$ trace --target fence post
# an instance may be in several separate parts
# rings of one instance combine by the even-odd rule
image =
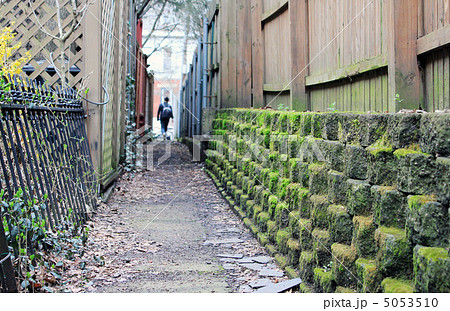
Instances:
[[[263,84],[264,75],[263,77],[264,67],[264,55],[263,36],[261,24],[261,17],[263,13],[263,5],[262,0],[252,0],[251,3],[252,47],[252,89],[253,101],[252,106],[255,108],[260,108],[264,106]]]
[[[6,292],[13,293],[17,293],[17,287],[14,270],[11,259],[10,257],[7,257],[9,254],[8,246],[6,241],[5,234],[3,226],[3,217],[0,211],[0,281],[2,281],[1,278],[4,278],[4,282],[7,288],[2,289]],[[2,283],[0,283],[0,289],[2,284]]]
[[[420,105],[420,75],[417,60],[418,17],[418,0],[390,0],[390,10],[388,18],[388,23],[390,31],[386,34],[388,37],[388,49],[389,99],[389,111],[396,112],[402,109],[418,109]],[[397,93],[400,100],[396,100]]]
[[[290,0],[289,4],[291,43],[291,54],[292,64],[291,79],[293,80],[291,86],[291,109],[299,111],[305,111],[309,110],[309,106],[308,95],[306,89],[306,76],[308,75],[309,51],[309,30],[308,7],[308,0]]]
[[[89,90],[87,98],[95,102],[102,102],[102,83],[101,79],[102,73],[101,48],[102,40],[101,29],[97,18],[101,18],[101,1],[95,1],[89,8],[90,15],[86,13],[83,33],[88,34],[83,36],[84,46],[89,47],[84,54],[84,60],[85,72],[91,72],[93,73],[88,81],[88,86]],[[91,151],[93,163],[96,172],[102,173],[102,141],[101,137],[102,133],[102,121],[103,109],[98,106],[87,104],[88,117],[87,122],[87,127],[89,146]]]

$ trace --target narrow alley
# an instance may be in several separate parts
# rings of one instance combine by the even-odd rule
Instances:
[[[113,194],[107,204],[103,206],[90,224],[90,240],[86,250],[84,270],[80,271],[78,266],[71,267],[65,276],[69,284],[72,278],[81,272],[89,281],[69,287],[71,291],[102,292],[148,292],[153,293],[176,292],[189,293],[210,292],[252,292],[261,287],[287,279],[266,252],[233,212],[204,171],[202,164],[193,163],[187,147],[177,142],[169,143],[170,158],[153,170],[138,173],[134,176],[124,175],[117,184]],[[154,148],[154,158],[156,162],[165,152],[167,145],[161,143]]]

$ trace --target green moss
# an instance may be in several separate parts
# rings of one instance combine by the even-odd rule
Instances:
[[[391,235],[397,238],[402,239],[406,237],[406,233],[404,230],[396,228],[391,227],[387,228],[389,227],[380,226],[382,227],[379,227],[377,231],[378,231],[384,235]]]
[[[377,157],[382,153],[392,153],[393,149],[392,147],[377,147],[379,148],[372,147],[367,148],[367,149],[369,152],[371,154],[376,157]]]
[[[287,255],[288,251],[287,243],[291,236],[289,231],[285,230],[280,230],[277,232],[276,239],[276,243],[280,252]]]
[[[335,293],[356,293],[356,291],[354,289],[340,286],[337,286]]]
[[[377,157],[382,153],[392,153],[393,149],[392,143],[391,142],[388,137],[387,133],[385,133],[381,138],[368,148],[368,150],[373,156]],[[382,129],[377,129],[377,134],[379,134],[378,131],[382,132]]]
[[[303,293],[307,294],[308,293],[314,293],[313,289],[305,283],[301,283],[300,286],[300,292]]]
[[[383,288],[383,292],[386,293],[413,293],[414,291],[413,285],[411,281],[407,280],[395,279],[391,278],[387,278],[383,280],[381,284]]]
[[[435,202],[436,200],[436,196],[434,195],[419,195],[415,196],[409,196],[408,199],[408,205],[411,210],[416,209],[420,206],[429,202]]]
[[[271,242],[275,242],[278,230],[277,224],[273,221],[268,221],[267,224],[267,231],[268,237]]]
[[[424,257],[434,262],[438,261],[440,259],[448,259],[449,255],[447,250],[443,248],[429,247],[424,247],[419,249],[419,255]]]
[[[285,228],[288,226],[289,222],[289,212],[287,204],[283,203],[278,203],[275,210],[274,217],[277,224],[280,228]]]
[[[258,216],[262,211],[263,213],[263,210],[261,206],[255,205],[257,206],[253,206],[252,211],[253,211],[252,214],[248,213],[246,214],[251,218],[256,222],[254,223],[258,222],[256,221]]]
[[[292,279],[297,278],[299,278],[300,277],[298,273],[295,270],[295,269],[289,266],[286,266],[284,269],[288,277]]]
[[[269,173],[268,180],[269,178],[269,185],[268,183],[269,190],[270,192],[275,194],[277,191],[279,178],[279,174],[276,172],[271,172],[273,173]]]
[[[264,246],[268,243],[268,239],[266,234],[261,232],[260,231],[257,235],[258,242],[263,246]]]
[[[354,262],[356,259],[356,251],[354,247],[347,245],[337,243],[333,243],[331,247],[332,252],[334,256],[335,256],[339,259],[344,260],[348,262]]]
[[[399,149],[394,152],[394,155],[399,159],[404,157],[408,155],[409,154],[422,154],[428,156],[429,156],[429,154],[423,153],[421,150],[419,145],[415,144],[413,144],[406,148]]]
[[[281,200],[286,200],[287,194],[287,189],[290,184],[290,180],[286,178],[285,178],[283,179],[282,179],[280,184],[279,187],[278,191],[278,195]]]
[[[324,163],[314,163],[308,166],[309,170],[312,174],[317,174],[321,173],[325,168],[326,170],[326,164]]]
[[[314,271],[314,280],[316,284],[320,288],[326,293],[330,293],[334,292],[334,283],[335,285],[334,277],[331,271],[327,271],[323,269],[319,268],[315,268]]]

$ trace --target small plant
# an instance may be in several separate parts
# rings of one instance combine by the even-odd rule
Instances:
[[[276,110],[283,111],[289,111],[289,107],[286,106],[282,103],[278,105],[278,109]]]
[[[404,99],[401,99],[399,94],[397,93],[394,99],[396,102],[400,103],[404,101]]]
[[[336,107],[336,102],[332,102],[334,103],[330,104],[328,108],[326,109],[332,112],[336,112],[336,108],[335,105]]]
[[[55,284],[61,280],[61,273],[64,267],[63,259],[75,260],[75,254],[83,256],[83,247],[87,241],[88,233],[87,228],[74,226],[70,220],[71,212],[62,223],[54,232],[47,230],[45,215],[47,213],[46,194],[41,202],[34,198],[24,199],[24,192],[20,188],[12,198],[5,198],[5,190],[0,192],[2,222],[18,279],[21,291],[35,292],[41,289],[51,291],[47,286],[51,284]],[[57,257],[61,258],[55,261]]]

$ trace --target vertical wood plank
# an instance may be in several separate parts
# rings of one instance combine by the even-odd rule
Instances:
[[[420,76],[417,64],[417,39],[418,29],[417,24],[418,4],[418,0],[391,0],[391,8],[389,18],[390,22],[393,26],[388,34],[389,38],[388,46],[389,52],[388,60],[389,66],[389,83],[390,111],[398,111],[404,108],[413,109],[419,108],[420,102]],[[404,100],[401,102],[395,101],[396,93]],[[404,26],[409,24],[409,28]]]
[[[84,45],[85,47],[89,46],[90,53],[85,53],[83,62],[85,67],[85,72],[92,72],[91,79],[88,79],[88,84],[87,86],[90,90],[87,95],[88,99],[95,102],[102,102],[102,82],[101,78],[102,74],[101,62],[101,45],[102,39],[101,30],[98,26],[98,19],[101,15],[101,1],[97,1],[91,5],[89,10],[91,14],[87,14],[85,18],[85,23],[83,23],[84,32],[89,34],[89,36],[83,36]],[[102,126],[102,122],[101,118],[103,109],[98,106],[90,104],[87,104],[88,117],[87,122],[87,131],[90,149],[95,170],[98,174],[102,172],[102,155],[103,153],[101,141]]]
[[[291,85],[291,108],[298,111],[305,111],[310,109],[306,87],[306,77],[309,73],[308,67],[309,57],[309,43],[308,0],[291,0],[289,3],[290,31],[291,35],[290,39],[291,43],[291,53],[292,65],[291,78],[293,81]]]
[[[450,52],[447,48],[447,50],[444,50],[444,61],[443,68],[444,70],[443,75],[444,79],[443,84],[444,84],[443,89],[443,97],[444,95],[443,102],[443,106],[439,108],[441,109],[445,109],[445,107],[450,107]]]
[[[263,36],[261,24],[261,18],[263,11],[263,5],[262,0],[252,0],[251,3],[252,7],[251,8],[252,37],[252,78],[253,106],[255,108],[259,108],[264,106],[263,87],[264,82],[263,78],[264,66],[264,49]]]
[[[220,33],[220,65],[221,85],[221,89],[220,93],[221,100],[219,104],[221,108],[230,107],[228,94],[229,86],[229,36],[229,21],[228,16],[230,5],[230,1],[226,1],[222,0],[220,3],[220,27],[222,31]]]

